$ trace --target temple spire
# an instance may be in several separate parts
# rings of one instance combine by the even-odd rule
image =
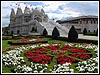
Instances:
[[[19,15],[23,14],[22,13],[22,9],[18,7],[17,10],[16,16]]]
[[[15,17],[15,12],[13,8],[12,7],[10,17]]]
[[[42,7],[41,11],[44,15],[45,13],[43,9]]]

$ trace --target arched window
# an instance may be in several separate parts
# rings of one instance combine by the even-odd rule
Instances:
[[[92,20],[91,23],[92,25]]]
[[[6,31],[7,36],[8,35],[8,31]]]
[[[17,30],[17,34],[21,33],[19,32],[21,31]]]
[[[87,31],[90,32],[90,30]]]
[[[37,28],[32,27],[31,33],[32,32],[37,32]]]
[[[11,34],[13,34],[13,31],[11,31]]]
[[[95,34],[95,29],[94,32]]]
[[[42,19],[38,17],[34,18],[34,20],[37,20],[38,22],[42,22]]]

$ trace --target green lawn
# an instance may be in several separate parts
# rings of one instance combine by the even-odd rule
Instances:
[[[9,40],[2,40],[2,49],[6,48],[10,46],[8,43],[8,41],[11,41]]]

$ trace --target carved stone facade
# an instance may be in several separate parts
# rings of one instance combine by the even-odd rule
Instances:
[[[39,11],[36,7],[33,11],[33,9],[30,10],[28,7],[25,7],[24,14],[21,9],[22,8],[17,8],[17,11],[15,15],[14,9],[12,9],[10,17],[9,32],[8,30],[9,34],[28,34],[33,30],[31,29],[35,29],[36,32],[37,29],[37,25],[36,27],[37,22],[48,22],[48,16],[45,14],[43,9],[42,9]]]

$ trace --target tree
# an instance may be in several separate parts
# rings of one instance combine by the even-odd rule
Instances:
[[[71,41],[76,41],[78,37],[78,34],[74,26],[73,25],[69,31],[68,36],[68,40]]]
[[[43,36],[47,36],[48,34],[47,30],[45,28],[43,31]]]
[[[98,28],[96,31],[96,36],[98,36]]]
[[[83,33],[83,35],[86,35],[87,34],[87,30],[88,29],[84,28]]]
[[[58,38],[56,37],[60,36],[60,34],[57,28],[55,26],[52,32],[52,38]]]

